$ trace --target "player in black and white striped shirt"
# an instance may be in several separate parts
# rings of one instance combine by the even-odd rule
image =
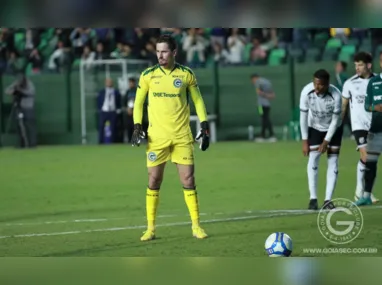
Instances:
[[[342,139],[343,128],[340,127],[341,121],[341,92],[334,85],[330,84],[330,75],[326,70],[320,69],[314,73],[313,81],[305,86],[301,92],[300,103],[300,124],[303,143],[303,154],[309,157],[307,168],[308,176],[308,181],[310,196],[309,209],[318,210],[317,194],[318,174],[319,160],[321,155],[327,151],[328,161],[325,199],[322,208],[329,209],[335,207],[331,201],[334,190],[337,182],[338,170],[338,160]]]
[[[350,110],[352,131],[357,144],[357,149],[361,155],[357,165],[357,183],[355,195],[356,202],[363,195],[364,187],[364,178],[366,159],[367,154],[366,150],[368,133],[370,126],[372,113],[366,111],[364,105],[367,92],[367,87],[370,79],[377,75],[372,72],[372,57],[369,53],[363,52],[359,52],[354,57],[354,61],[356,74],[347,80],[344,84],[342,95],[343,96],[342,103],[342,119],[344,117],[347,107],[350,103]],[[371,198],[372,202],[375,203],[379,201],[372,193]]]

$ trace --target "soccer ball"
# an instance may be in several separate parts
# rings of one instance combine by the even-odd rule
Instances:
[[[277,233],[272,233],[266,240],[265,245],[265,249],[269,257],[289,257],[291,254],[293,249],[292,242],[291,238],[285,233],[281,232],[275,232]]]

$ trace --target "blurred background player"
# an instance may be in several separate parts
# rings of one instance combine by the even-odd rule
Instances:
[[[159,192],[162,182],[166,162],[170,160],[177,165],[179,177],[183,186],[184,197],[192,222],[192,233],[194,237],[202,239],[208,236],[200,226],[199,221],[199,209],[194,174],[194,154],[193,145],[194,141],[190,127],[190,117],[189,94],[194,103],[197,114],[201,124],[201,131],[197,137],[201,139],[200,148],[204,151],[209,147],[209,129],[205,105],[194,74],[192,70],[175,62],[177,47],[175,40],[167,35],[163,35],[157,41],[156,48],[158,64],[143,71],[139,80],[134,109],[134,129],[132,144],[139,146],[140,140],[144,135],[142,128],[143,105],[147,95],[149,96],[149,108],[148,112],[149,120],[147,152],[147,163],[149,178],[146,196],[146,210],[148,226],[141,240],[146,241],[155,239],[155,226],[156,214],[159,198]]]
[[[118,90],[114,86],[113,80],[110,78],[105,78],[105,86],[99,93],[97,99],[97,107],[99,115],[99,135],[98,139],[100,144],[104,144],[107,140],[107,132],[105,132],[105,126],[110,128],[110,134],[111,138],[109,139],[112,143],[116,142],[116,136],[117,130],[116,126],[117,122],[117,115],[120,111],[121,107],[121,96]]]
[[[6,88],[5,93],[13,97],[13,106],[11,116],[8,125],[14,121],[18,122],[17,123],[17,129],[19,137],[19,144],[20,148],[29,148],[37,146],[37,131],[36,122],[35,99],[35,95],[36,91],[35,86],[33,83],[24,73],[20,72],[17,76],[16,80],[10,85]]]
[[[377,172],[377,166],[379,157],[382,150],[382,79],[381,74],[370,79],[367,88],[366,97],[364,107],[366,110],[372,114],[370,127],[367,139],[367,144],[366,149],[367,153],[364,178],[365,184],[363,195],[355,202],[357,206],[370,205],[373,203],[371,196]],[[380,66],[382,69],[382,57],[380,57]]]
[[[321,155],[327,151],[328,160],[325,201],[322,207],[327,209],[335,207],[330,200],[331,200],[337,181],[338,171],[338,157],[341,145],[343,128],[340,127],[341,103],[341,93],[334,85],[330,84],[330,75],[326,70],[320,69],[314,73],[313,82],[307,84],[302,90],[300,100],[300,118],[301,132],[303,143],[303,152],[304,156],[310,156],[307,167],[310,196],[309,209],[318,210],[317,194],[318,174],[319,160]]]
[[[371,113],[365,110],[364,106],[368,83],[370,79],[377,75],[372,72],[372,56],[365,52],[359,52],[354,57],[354,61],[356,74],[346,81],[343,88],[342,97],[342,118],[344,118],[350,104],[350,112],[352,132],[355,138],[357,145],[357,149],[360,154],[360,159],[357,165],[357,182],[355,196],[355,200],[358,200],[363,195],[364,187],[364,177],[366,158],[366,150],[368,130],[369,130],[371,121]],[[371,198],[374,204],[379,201],[371,194]]]
[[[337,61],[335,67],[335,79],[333,85],[337,87],[340,91],[342,91],[344,84],[349,77],[346,72],[347,72],[347,63],[343,61]]]
[[[335,86],[342,92],[344,84],[349,78],[347,71],[348,64],[346,62],[342,61],[337,61],[335,65],[335,79],[333,85]],[[343,117],[342,118],[342,127],[348,126],[347,127],[348,129],[351,134],[351,132],[350,111],[348,106],[345,113]],[[352,140],[354,138],[352,134],[351,136]]]
[[[259,113],[261,117],[261,133],[259,137],[254,140],[257,142],[276,142],[277,140],[274,135],[273,128],[270,116],[271,108],[271,100],[275,98],[275,94],[273,90],[271,82],[268,79],[261,77],[257,74],[252,74],[251,79],[256,91],[258,98],[258,107]],[[268,130],[269,138],[265,135]]]
[[[132,137],[134,130],[133,112],[134,108],[134,103],[136,95],[137,87],[136,80],[134,77],[130,77],[128,81],[129,83],[129,88],[126,93],[126,97],[125,95],[123,101],[123,106],[125,109],[125,127],[127,135],[127,139],[128,143],[132,143]],[[142,125],[143,132],[147,133],[148,124],[147,111],[147,107],[148,103],[146,98],[143,108],[143,112]]]
[[[123,100],[123,106],[125,109],[125,125],[127,136],[127,140],[130,144],[131,142],[134,129],[133,112],[134,108],[134,104],[136,93],[137,88],[136,86],[136,82],[135,78],[131,77],[130,79],[129,77],[129,88],[126,93]]]

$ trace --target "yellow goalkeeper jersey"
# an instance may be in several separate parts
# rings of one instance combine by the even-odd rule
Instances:
[[[178,138],[190,133],[190,98],[193,102],[200,122],[207,121],[207,117],[205,105],[199,89],[195,75],[191,69],[182,65],[176,63],[172,70],[168,70],[163,68],[158,64],[143,71],[140,77],[137,90],[134,107],[134,124],[142,123],[143,105],[148,95],[148,117],[149,123],[148,134],[154,138]]]

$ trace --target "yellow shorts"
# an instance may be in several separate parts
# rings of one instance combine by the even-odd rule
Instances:
[[[194,165],[194,147],[193,143],[194,143],[192,134],[191,133],[180,138],[174,139],[153,138],[149,136],[148,141],[146,152],[147,158],[147,167],[151,167],[159,165],[170,160],[174,163],[185,165]]]

